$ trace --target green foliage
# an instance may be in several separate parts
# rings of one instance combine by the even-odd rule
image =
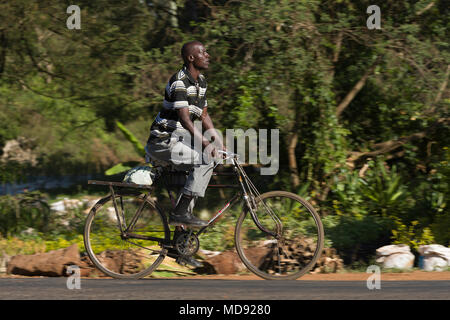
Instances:
[[[304,199],[308,201],[309,201],[311,197],[308,192],[309,187],[310,189],[310,184],[311,183],[308,182],[304,183],[300,186],[297,189],[295,193]]]
[[[13,182],[11,181],[21,182],[25,181],[26,175],[34,171],[32,166],[28,163],[19,163],[16,161],[10,161],[6,162],[0,162],[0,182],[2,183]]]
[[[430,226],[437,242],[446,246],[450,246],[450,213],[449,198],[450,176],[450,168],[449,164],[450,160],[450,149],[447,147],[442,148],[443,154],[443,159],[433,165],[432,173],[427,182],[431,186],[430,190],[426,192],[425,203],[427,204],[425,209],[429,212],[432,221]]]
[[[39,232],[47,232],[50,219],[50,209],[44,197],[39,192],[34,192],[32,193],[27,193],[17,196],[0,196],[0,235],[6,237],[19,234],[26,229],[31,228]]]
[[[131,131],[126,128],[121,122],[117,120],[116,123],[117,126],[124,135],[127,140],[134,146],[136,152],[143,157],[145,154],[144,146],[140,143],[138,139],[133,135]]]
[[[361,193],[369,200],[368,205],[369,206],[368,210],[373,213],[378,213],[384,216],[399,216],[408,209],[409,203],[408,198],[410,194],[408,191],[408,186],[401,181],[403,177],[399,174],[395,165],[390,168],[388,173],[382,160],[380,160],[375,163],[369,161],[369,168],[366,176],[364,180],[364,185],[361,189]]]
[[[346,264],[351,264],[356,261],[368,259],[375,251],[378,248],[389,243],[390,231],[392,227],[392,223],[390,219],[383,217],[366,215],[368,216],[342,216],[335,218],[331,224],[328,217],[323,220],[328,221],[324,225],[326,237],[330,240],[334,248],[336,248]]]
[[[15,237],[8,237],[6,238],[0,237],[0,253],[5,253],[11,256],[18,255],[27,255],[47,252],[49,251],[66,248],[74,244],[78,245],[80,251],[84,251],[84,245],[83,236],[81,235],[70,237],[61,235],[46,239],[40,236],[30,237],[23,236]],[[111,249],[110,247],[105,249]]]
[[[415,227],[417,227],[419,223],[418,221],[412,221],[410,226],[407,226],[400,221],[401,220],[395,219],[395,228],[392,232],[392,239],[394,244],[407,244],[411,248],[417,251],[420,245],[424,245],[433,244],[435,240],[431,232],[430,228],[426,227],[421,231]]]
[[[236,223],[240,210],[230,209],[230,212],[225,213],[225,216],[206,232],[199,237],[202,249],[210,250],[215,251],[222,251],[231,249],[235,246],[234,239],[234,234]]]
[[[11,233],[15,233],[19,230],[18,221],[20,217],[20,209],[17,200],[11,197],[7,196],[3,196],[0,200],[0,221],[1,233],[4,237]]]
[[[44,240],[38,238],[34,239],[21,239],[17,237],[10,237],[6,238],[0,237],[0,253],[5,253],[11,256],[22,254],[31,254],[42,253],[46,252],[46,245]]]
[[[74,244],[77,244],[80,251],[84,251],[84,241],[83,236],[84,235],[80,234],[79,235],[73,236],[68,237],[63,235],[55,236],[51,238],[44,241],[45,245],[45,250],[48,251],[56,250],[66,248]],[[111,247],[110,248],[106,248],[103,250],[110,249],[114,249]]]
[[[117,126],[123,134],[127,141],[129,141],[133,146],[137,154],[143,157],[145,156],[145,151],[144,147],[134,135],[131,131],[126,128],[120,121],[116,121]],[[105,171],[105,175],[113,175],[121,173],[127,171],[136,166],[141,162],[133,161],[132,162],[122,163],[117,164]]]
[[[450,211],[448,210],[447,210],[444,212],[436,215],[435,220],[431,225],[432,234],[434,235],[436,242],[443,245],[448,247],[450,244]]]
[[[337,174],[334,178],[334,182],[332,190],[333,197],[332,202],[332,212],[340,216],[346,215],[349,216],[362,217],[368,213],[367,202],[361,190],[365,185],[366,183],[359,175],[357,171],[350,172],[346,169],[344,169],[340,178]]]
[[[105,174],[108,175],[115,175],[129,170],[135,166],[133,165],[128,165],[124,163],[120,163],[112,167],[105,171]],[[129,164],[136,164],[136,162],[133,162]]]

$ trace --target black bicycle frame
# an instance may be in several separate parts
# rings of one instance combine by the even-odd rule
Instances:
[[[249,210],[253,220],[260,230],[273,236],[277,234],[263,227],[259,221],[257,215],[253,210],[250,201],[248,184],[243,182],[248,178],[242,176],[244,175],[239,171],[242,170],[236,159],[232,159],[234,167],[235,174],[240,185],[228,185],[222,186],[218,185],[213,187],[219,188],[224,187],[239,187],[241,190],[232,197],[231,200],[226,203],[224,207],[217,212],[208,222],[208,225],[200,229],[196,234],[198,236],[204,232],[209,227],[215,223],[223,214],[226,210],[238,202],[239,198],[243,198],[248,209]],[[145,195],[143,204],[139,207],[138,211],[133,218],[129,226],[124,230],[122,229],[122,225],[119,220],[119,225],[122,235],[126,238],[131,238],[156,241],[160,243],[164,243],[165,239],[150,236],[146,236],[130,233],[128,231],[133,228],[141,213],[146,200],[152,191],[150,191]],[[114,199],[114,205],[117,216],[118,214],[118,210]],[[172,200],[172,204],[174,205],[169,188],[168,190],[169,196]],[[114,191],[112,191],[113,197],[114,198]]]
[[[245,201],[247,208],[250,212],[252,218],[255,223],[260,230],[273,236],[276,238],[277,234],[267,229],[260,223],[258,218],[256,214],[253,210],[250,201],[255,201],[249,197],[248,194],[251,193],[249,189],[248,183],[246,179],[241,172],[242,168],[238,163],[236,159],[232,159],[234,167],[235,172],[238,180],[241,191],[233,196],[233,198],[212,218],[208,221],[208,225],[200,229],[196,234],[197,236],[204,232],[208,227],[215,223],[225,211],[236,203],[241,196]]]
[[[208,221],[208,225],[200,229],[196,234],[197,236],[204,232],[206,229],[216,222],[227,209],[235,204],[241,196],[241,193],[236,193],[233,197],[222,209],[218,211],[216,215]]]

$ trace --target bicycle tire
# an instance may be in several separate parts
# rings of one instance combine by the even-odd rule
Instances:
[[[157,244],[153,241],[133,239],[132,243],[123,240],[115,215],[110,208],[114,209],[112,199],[112,195],[108,195],[97,202],[90,211],[86,220],[84,232],[84,244],[88,255],[94,265],[105,274],[114,278],[121,279],[137,279],[142,278],[150,274],[159,266],[166,256],[167,251],[161,243]],[[170,240],[170,230],[165,215],[153,199],[147,198],[144,203],[141,215],[136,224],[140,229],[132,231],[144,235],[157,232],[165,242]],[[122,192],[115,192],[116,202],[126,203],[123,210],[127,216],[124,219],[129,221],[130,216],[134,215],[133,210],[143,203],[145,195],[141,194]],[[136,257],[146,257],[143,248],[156,253],[147,264],[130,267],[128,266],[132,261],[136,262]],[[120,263],[113,263],[111,259],[116,258],[120,255]],[[103,245],[101,236],[108,237]],[[158,223],[158,231],[149,228],[154,228]],[[153,222],[146,226],[145,223]],[[125,250],[120,245],[124,244]],[[154,249],[158,246],[159,250]]]
[[[283,225],[283,233],[280,239],[276,239],[258,228],[248,208],[244,209],[237,221],[235,232],[235,243],[237,252],[244,265],[252,272],[262,278],[269,280],[293,280],[302,276],[312,268],[320,257],[323,248],[324,236],[323,226],[319,216],[311,204],[296,194],[283,191],[271,191],[258,196],[255,200],[258,219],[265,228],[275,232],[276,224],[272,218],[264,216],[267,207],[290,211],[278,216]],[[298,243],[302,243],[304,250],[314,250],[308,253],[308,257],[290,249]],[[286,227],[291,227],[288,231]]]

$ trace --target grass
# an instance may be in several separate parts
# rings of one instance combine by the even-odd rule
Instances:
[[[409,269],[390,268],[381,268],[381,272],[384,273],[407,273],[415,271],[420,271],[421,269],[414,267]]]

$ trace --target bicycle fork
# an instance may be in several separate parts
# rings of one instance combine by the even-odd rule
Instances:
[[[255,200],[255,197],[250,190],[249,186],[245,187],[244,182],[242,178],[242,175],[239,171],[238,175],[238,179],[243,193],[243,197],[248,210],[253,220],[256,225],[261,231],[270,235],[278,239],[281,237],[281,232],[282,228],[281,223],[278,218],[275,219],[272,215],[276,215],[273,213],[271,213],[272,219],[274,220],[277,226],[276,232],[271,231],[264,227],[259,220],[256,213],[257,206],[258,206]],[[260,202],[265,206],[264,202],[260,198]],[[236,167],[235,169],[237,172],[238,170]],[[249,192],[246,191],[249,190]]]

